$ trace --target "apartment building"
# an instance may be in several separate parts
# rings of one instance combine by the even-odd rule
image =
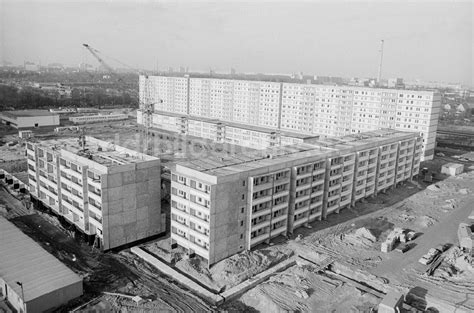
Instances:
[[[75,138],[58,139],[43,141],[27,142],[27,161],[30,193],[34,201],[48,208],[56,214],[62,217],[103,250],[107,250],[161,233],[165,230],[164,217],[161,213],[160,199],[160,159],[149,156],[90,137],[86,137],[79,141]]]
[[[155,111],[152,115],[152,127],[175,132],[186,135],[203,138],[214,142],[238,145],[255,149],[265,149],[269,147],[284,145],[290,145],[307,142],[319,138],[318,136],[288,131],[284,131],[276,129],[223,121],[222,120],[189,115],[183,115],[172,113],[159,111]],[[138,110],[137,115],[138,123],[142,123],[142,113]]]
[[[209,265],[241,251],[250,249],[277,236],[291,233],[297,228],[317,220],[325,219],[328,214],[336,213],[364,198],[374,195],[418,174],[422,150],[422,138],[419,134],[385,129],[332,139],[316,140],[311,143],[280,147],[218,159],[195,160],[176,164],[171,171],[171,236],[173,247],[180,246],[208,261]]]
[[[77,116],[69,117],[69,121],[73,122],[74,124],[91,123],[101,122],[112,121],[125,120],[129,118],[130,117],[126,114],[120,114],[116,113],[118,114],[101,114],[93,115]]]
[[[206,139],[212,140],[213,142],[217,142],[221,143],[225,141],[225,131],[223,123],[218,120],[206,119],[197,117],[193,119],[189,118],[186,119],[187,125],[187,135],[189,135]]]
[[[188,95],[189,77],[174,77],[156,76],[140,75],[139,80],[139,90],[140,108],[144,109],[143,105],[152,105],[155,110],[161,111],[174,112],[182,114],[188,114]]]
[[[188,111],[190,115],[216,119],[243,124],[327,137],[342,136],[385,128],[423,133],[423,159],[431,159],[434,153],[435,139],[441,100],[439,93],[431,91],[419,91],[399,89],[388,89],[351,86],[333,86],[312,84],[271,82],[205,78],[187,78],[188,94]],[[177,113],[184,113],[183,102],[163,107],[162,111]],[[140,97],[144,96],[149,88],[155,96],[154,101],[159,101],[160,94],[147,84],[140,84]],[[181,86],[181,93],[187,88]],[[179,79],[173,76],[168,79]]]

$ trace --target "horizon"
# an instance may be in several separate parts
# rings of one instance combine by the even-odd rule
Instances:
[[[84,3],[48,1],[19,1],[4,0],[0,3],[1,17],[1,60],[17,64],[27,61],[44,64],[59,63],[68,66],[78,66],[81,62],[98,66],[98,62],[81,44],[85,42],[101,52],[106,62],[116,69],[120,63],[136,68],[144,68],[148,70],[187,67],[192,71],[203,72],[210,68],[217,72],[229,72],[232,67],[239,73],[300,73],[321,76],[344,77],[378,77],[380,39],[385,40],[382,74],[383,79],[402,77],[405,81],[452,82],[473,86],[472,33],[472,2],[421,2],[411,3],[339,2],[243,2],[225,1],[221,3],[186,1],[174,3],[163,1],[128,2],[124,1],[89,1]]]

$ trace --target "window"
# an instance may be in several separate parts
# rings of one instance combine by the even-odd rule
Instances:
[[[242,200],[245,200],[245,194],[242,194]]]
[[[244,221],[242,221],[244,220],[240,221],[240,226],[244,226]]]
[[[243,214],[245,209],[243,206],[241,209],[241,213]]]
[[[242,186],[244,186],[245,188],[246,183],[244,179],[242,182]]]
[[[240,234],[240,239],[243,239],[243,234]]]

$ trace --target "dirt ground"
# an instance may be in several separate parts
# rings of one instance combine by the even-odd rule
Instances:
[[[59,259],[70,268],[84,278],[84,296],[71,302],[67,305],[56,310],[58,312],[72,309],[95,298],[85,309],[92,309],[96,306],[110,308],[114,311],[133,311],[150,312],[163,311],[167,312],[174,311],[186,312],[191,311],[196,311],[200,312],[214,310],[211,306],[176,283],[131,253],[125,250],[117,253],[112,252],[104,253],[94,250],[88,245],[72,237],[70,232],[60,225],[56,219],[41,213],[10,219],[14,224],[40,244],[45,249]],[[137,295],[147,300],[138,306],[131,300],[100,294],[105,291],[122,293],[129,295]]]
[[[358,289],[332,277],[318,273],[314,267],[309,265],[296,265],[283,272],[276,275],[245,294],[241,297],[240,301],[262,312],[368,312],[380,302],[380,299],[370,294],[361,292]]]
[[[286,246],[280,245],[266,249],[264,248],[253,251],[246,251],[232,256],[215,264],[209,269],[206,261],[197,256],[193,258],[188,258],[185,251],[179,248],[170,250],[170,236],[162,240],[159,240],[145,244],[143,248],[162,259],[170,263],[170,265],[187,276],[216,293],[224,291],[244,281],[282,261],[286,260],[293,255],[293,251]]]

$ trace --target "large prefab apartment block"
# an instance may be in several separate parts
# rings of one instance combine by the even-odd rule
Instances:
[[[317,220],[325,219],[328,214],[336,213],[362,199],[392,187],[417,175],[422,154],[422,138],[420,134],[389,130],[379,130],[366,133],[327,140],[316,140],[312,143],[275,148],[250,154],[190,161],[176,164],[171,172],[171,237],[174,247],[178,245],[188,250],[190,254],[196,254],[207,260],[209,265],[241,251],[250,249],[277,236],[291,233],[297,228]]]
[[[164,220],[161,213],[160,180],[160,160],[113,144],[90,137],[78,141],[76,138],[59,139],[27,143],[27,159],[30,195],[58,215],[63,217],[102,248],[106,250],[159,234],[165,230]]]
[[[225,121],[198,116],[188,115],[159,111],[155,111],[152,115],[151,126],[155,128],[159,128],[174,132],[183,135],[191,136],[205,139],[215,143],[232,144],[255,149],[265,149],[270,147],[274,147],[302,143],[318,138],[319,136],[257,126]],[[137,122],[143,125],[143,112],[137,111]]]
[[[313,84],[223,79],[214,78],[147,76],[139,77],[141,113],[145,104],[153,104],[156,111],[174,113],[185,116],[200,117],[238,124],[239,131],[246,139],[250,136],[249,126],[265,127],[270,131],[276,130],[325,137],[336,137],[387,128],[404,131],[422,133],[422,159],[432,159],[434,154],[435,140],[441,101],[439,92],[431,91],[362,87],[352,86],[333,86]],[[172,121],[174,118],[165,118],[172,124],[171,130],[177,127],[181,120]],[[245,144],[246,140],[236,139],[236,144]],[[157,117],[155,126],[160,128],[160,117]],[[206,132],[200,130],[196,133],[206,137]],[[137,115],[138,124],[142,116]],[[232,139],[230,132],[227,138]]]

